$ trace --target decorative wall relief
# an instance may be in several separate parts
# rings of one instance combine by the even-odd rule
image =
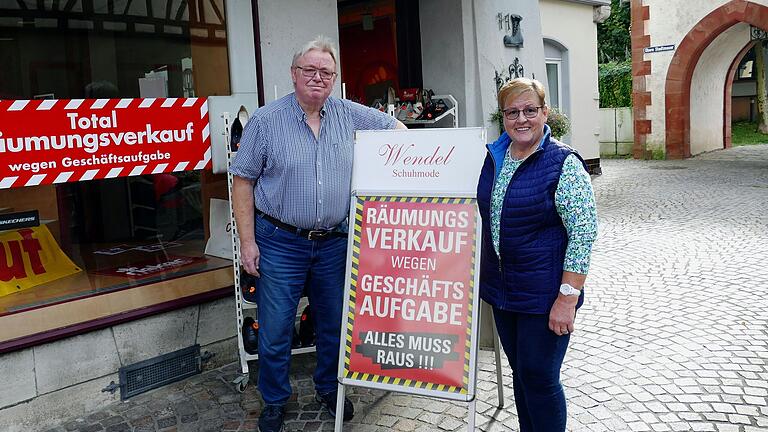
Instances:
[[[506,47],[522,48],[524,41],[520,25],[523,18],[519,15],[515,14],[502,14],[500,11],[497,15],[497,19],[499,30],[506,32],[503,38],[503,42]]]

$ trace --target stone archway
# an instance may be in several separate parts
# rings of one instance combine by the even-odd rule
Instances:
[[[723,128],[724,148],[732,148],[732,99],[733,81],[739,66],[742,60],[749,50],[757,44],[757,41],[749,41],[735,57],[730,66],[726,77],[724,97]]]
[[[768,7],[744,0],[732,0],[709,14],[701,20],[692,28],[681,42],[674,55],[667,73],[665,88],[665,128],[666,138],[665,142],[667,159],[680,159],[690,157],[691,153],[690,142],[690,99],[692,76],[702,54],[712,41],[722,32],[734,25],[742,22],[758,27],[764,28],[768,22]]]

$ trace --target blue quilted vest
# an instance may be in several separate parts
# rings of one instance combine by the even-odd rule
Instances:
[[[550,127],[546,126],[542,145],[520,165],[513,175],[505,195],[500,222],[500,261],[494,249],[490,231],[490,202],[494,182],[500,171],[510,140],[506,132],[495,142],[487,145],[488,151],[478,184],[477,199],[482,221],[483,234],[481,256],[480,287],[481,298],[499,309],[532,314],[545,314],[549,312],[559,292],[567,243],[567,232],[556,210],[554,197],[564,161],[568,155],[575,154],[583,161],[573,149],[550,137]],[[584,302],[582,293],[578,306]]]

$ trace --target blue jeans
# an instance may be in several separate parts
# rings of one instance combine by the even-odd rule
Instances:
[[[558,336],[548,328],[549,314],[528,314],[505,311],[494,308],[494,316],[501,343],[513,370],[513,386],[520,427],[520,432],[564,432],[566,428],[567,412],[564,392],[560,380],[560,370],[571,335]]]
[[[260,278],[258,292],[259,350],[259,376],[258,387],[266,404],[281,405],[287,402],[292,393],[289,377],[289,368],[291,356],[291,345],[298,304],[306,285],[316,334],[317,363],[314,376],[315,388],[321,394],[337,390],[338,359],[345,275],[347,238],[339,237],[311,241],[281,229],[261,217],[256,217],[255,226],[256,241],[260,251]]]

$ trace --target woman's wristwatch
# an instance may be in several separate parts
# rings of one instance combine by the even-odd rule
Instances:
[[[564,283],[560,285],[559,292],[565,296],[578,296],[582,293],[581,292],[580,290],[567,283]]]

